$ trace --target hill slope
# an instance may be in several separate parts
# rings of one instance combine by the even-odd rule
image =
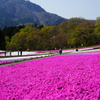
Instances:
[[[40,6],[30,2],[31,1],[26,0],[28,1],[22,0],[0,0],[0,13],[1,11],[0,18],[0,25],[1,27],[8,26],[14,26],[26,23],[35,23],[41,25],[41,24],[46,25],[56,25],[60,23],[65,20],[65,19],[57,15],[53,14],[47,12],[42,8]]]

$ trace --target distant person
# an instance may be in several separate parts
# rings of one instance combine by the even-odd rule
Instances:
[[[62,49],[60,47],[59,52],[60,56],[62,53]]]
[[[78,51],[78,49],[75,50]]]
[[[18,57],[19,55],[19,49],[18,51]]]
[[[10,57],[11,55],[11,49],[10,51]]]
[[[6,50],[4,53],[6,57]]]
[[[22,49],[20,52],[20,53],[22,57]]]

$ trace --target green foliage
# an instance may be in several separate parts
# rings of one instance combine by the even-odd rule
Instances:
[[[16,33],[20,31],[21,28],[24,28],[23,24],[22,26],[17,26],[7,27],[5,26],[3,30],[2,28],[2,32],[6,38],[7,35],[10,39],[15,33]]]
[[[7,49],[16,50],[28,50],[26,49],[35,50],[50,50],[55,48],[55,46],[58,50],[60,48],[65,49],[70,47],[77,48],[81,47],[82,46],[88,46],[95,45],[97,44],[99,40],[99,36],[97,36],[97,32],[96,30],[97,26],[99,27],[99,25],[96,25],[98,23],[91,22],[81,18],[74,18],[67,20],[56,26],[47,26],[40,28],[35,24],[28,23],[23,25],[25,26],[18,31],[20,32],[16,32],[11,38],[9,41],[10,37],[8,36],[5,37],[6,41],[6,47]]]
[[[0,49],[5,49],[5,40],[4,35],[1,30],[0,28]]]
[[[26,43],[27,43],[26,38],[28,37],[29,33],[27,32],[21,32],[23,31],[20,32],[15,34],[12,38],[10,43],[10,47],[13,51],[13,49],[18,50],[27,50]]]
[[[84,21],[84,22],[79,24],[75,27],[74,31],[71,31],[68,35],[69,39],[68,37],[68,44],[74,47],[80,47],[82,43],[85,47],[86,46],[93,45],[94,44],[92,40],[91,45],[90,42],[91,38],[93,40],[92,38],[95,38],[91,35],[94,33],[94,23],[88,22],[89,21]]]
[[[39,31],[34,31],[29,34],[26,39],[27,39],[27,48],[29,48],[31,50],[41,49],[42,44],[41,46],[42,40],[42,35],[41,31],[37,30]]]
[[[34,49],[32,50],[36,49],[36,48],[38,41],[42,41],[40,40],[41,36],[40,38],[41,34],[41,30],[40,32],[39,29],[35,28],[36,27],[31,24],[25,24],[25,28],[20,29],[20,32],[17,32],[12,38],[10,43],[7,43],[7,47],[6,45],[7,49],[16,50],[27,50],[29,48],[30,49]],[[39,49],[39,46],[38,47]]]
[[[100,17],[97,17],[97,20],[95,24],[95,32],[94,32],[96,36],[97,40],[97,44],[100,44]]]
[[[95,33],[98,37],[100,34],[100,17],[97,17],[97,20],[95,26]]]

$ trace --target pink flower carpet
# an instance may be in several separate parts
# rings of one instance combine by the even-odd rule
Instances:
[[[0,67],[0,100],[100,100],[100,54],[90,54],[92,55],[86,54],[88,55],[64,55],[56,56],[40,59],[30,61],[8,66]]]

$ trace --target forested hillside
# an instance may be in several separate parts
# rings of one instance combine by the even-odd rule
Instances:
[[[57,49],[62,48],[62,49],[73,48],[77,48],[86,46],[99,45],[100,43],[100,23],[100,17],[98,17],[96,23],[92,22],[89,21],[82,18],[72,18],[61,23],[61,24],[54,26],[45,26],[45,27],[42,25],[38,26],[37,24],[27,23],[21,26],[11,27],[6,27],[0,31],[0,41],[1,39],[0,43],[1,45],[0,49],[5,48],[8,50],[28,50],[26,49],[35,50],[47,50],[54,49],[56,47]]]

